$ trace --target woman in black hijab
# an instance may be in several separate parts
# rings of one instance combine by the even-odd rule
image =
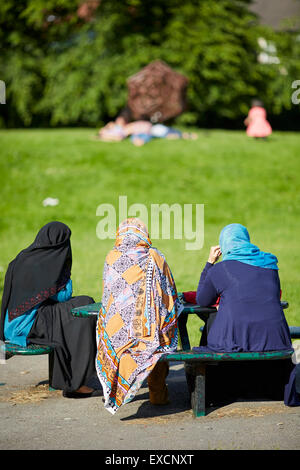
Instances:
[[[94,390],[86,385],[95,372],[96,342],[95,338],[96,318],[74,318],[71,313],[72,308],[95,302],[92,298],[87,296],[72,297],[72,284],[71,277],[72,255],[70,240],[71,232],[68,226],[60,222],[50,222],[41,228],[32,244],[26,249],[21,251],[8,267],[5,279],[2,301],[0,328],[0,339],[9,341],[24,346],[30,343],[49,345],[55,348],[50,357],[50,386],[56,389],[62,389],[66,397],[83,397],[90,396]]]

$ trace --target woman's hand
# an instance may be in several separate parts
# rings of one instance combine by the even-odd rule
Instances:
[[[213,246],[211,247],[209,256],[208,261],[209,263],[214,264],[218,260],[222,253],[219,245],[215,246]]]

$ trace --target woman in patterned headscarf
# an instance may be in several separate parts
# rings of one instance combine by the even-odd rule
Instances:
[[[166,362],[157,363],[162,355],[177,349],[177,319],[182,307],[178,299],[175,283],[169,267],[163,255],[156,249],[152,247],[147,228],[139,219],[131,218],[121,223],[118,229],[114,248],[107,255],[104,267],[102,305],[99,314],[97,328],[97,339],[98,349],[96,363],[98,376],[103,388],[106,409],[114,414],[122,404],[128,403],[135,395],[147,377],[151,404],[165,404],[169,401],[165,379],[168,373],[168,367]]]

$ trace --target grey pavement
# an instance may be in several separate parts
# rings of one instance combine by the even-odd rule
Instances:
[[[239,401],[219,408],[209,408],[206,416],[195,419],[189,406],[188,396],[182,364],[172,364],[168,380],[170,404],[165,406],[152,406],[149,402],[148,390],[146,385],[142,387],[133,401],[122,407],[114,416],[104,409],[101,396],[82,399],[68,399],[63,397],[61,391],[49,391],[47,382],[48,374],[48,356],[27,357],[15,356],[0,365],[0,405],[1,415],[0,450],[89,450],[120,451],[125,450],[182,451],[217,450],[300,450],[300,408],[286,407],[282,402],[272,401]]]

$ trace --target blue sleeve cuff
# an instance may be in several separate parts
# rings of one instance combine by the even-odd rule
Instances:
[[[54,300],[58,302],[64,302],[70,300],[70,299],[72,296],[72,291],[73,293],[72,286],[72,281],[71,279],[67,282],[66,286],[55,295],[51,297]]]

